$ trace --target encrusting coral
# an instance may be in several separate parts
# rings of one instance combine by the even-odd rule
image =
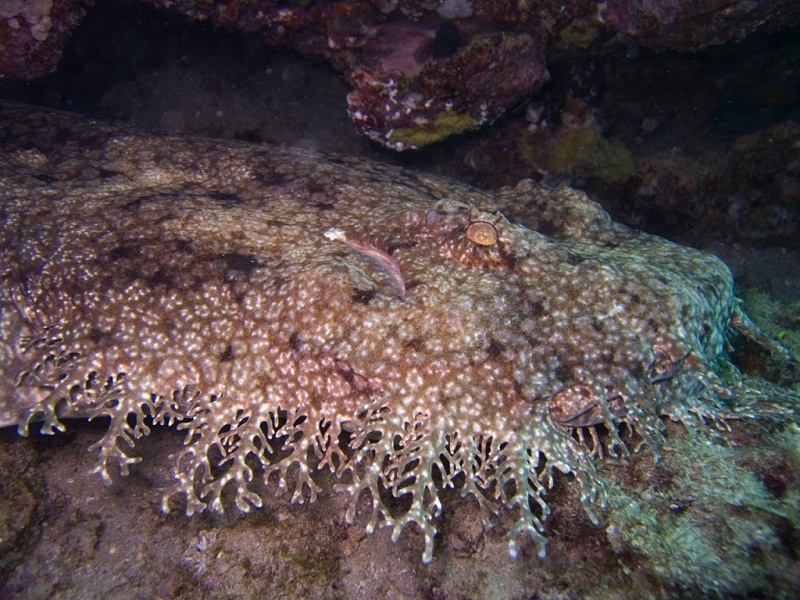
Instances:
[[[616,225],[600,207],[567,186],[550,191],[527,181],[492,195],[446,180],[349,158],[320,156],[300,150],[145,135],[68,116],[3,105],[0,111],[0,333],[0,423],[50,433],[64,429],[63,417],[108,418],[108,432],[95,446],[97,472],[107,481],[139,459],[130,450],[156,424],[169,424],[186,433],[185,446],[173,460],[175,485],[164,493],[163,509],[222,510],[230,500],[243,512],[262,505],[261,487],[289,488],[295,503],[316,500],[315,470],[331,469],[350,498],[346,519],[353,521],[360,497],[371,497],[369,528],[389,524],[397,536],[409,522],[421,527],[425,540],[424,560],[431,561],[441,489],[452,486],[474,496],[489,513],[504,505],[518,516],[508,538],[512,554],[526,532],[545,554],[546,493],[556,471],[573,475],[588,513],[605,495],[594,465],[600,456],[628,454],[643,443],[657,451],[664,440],[664,416],[696,429],[755,412],[762,394],[745,386],[725,356],[734,329],[782,354],[787,352],[760,336],[738,306],[729,269],[716,257]]]

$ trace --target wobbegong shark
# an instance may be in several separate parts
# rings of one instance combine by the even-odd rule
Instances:
[[[596,462],[647,447],[657,452],[665,442],[665,418],[694,429],[751,414],[760,393],[745,386],[728,357],[733,332],[741,333],[789,359],[788,351],[763,337],[740,308],[729,269],[718,257],[621,226],[584,194],[563,185],[550,190],[531,181],[490,193],[449,180],[349,157],[321,155],[298,149],[156,135],[4,103],[0,112],[0,425],[49,434],[64,430],[68,418],[107,419],[108,429],[92,448],[96,473],[110,482],[139,460],[134,451],[156,424],[183,430],[186,442],[172,459],[173,485],[163,493],[163,510],[250,510],[263,505],[254,483],[291,493],[293,502],[315,501],[319,487],[314,474],[330,470],[349,499],[345,520],[352,523],[359,497],[370,497],[368,530],[390,525],[396,538],[407,524],[417,524],[424,537],[423,560],[432,560],[441,490],[453,486],[476,498],[489,514],[504,506],[517,516],[508,536],[511,555],[518,553],[519,536],[530,536],[543,557],[549,492],[555,472],[568,474],[590,516],[605,497]],[[389,510],[394,499],[405,499],[404,511]]]

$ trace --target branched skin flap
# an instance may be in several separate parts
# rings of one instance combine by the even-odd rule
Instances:
[[[733,415],[740,399],[749,400],[756,394],[717,375],[731,322],[750,323],[738,310],[729,269],[715,257],[616,225],[594,202],[566,187],[548,191],[528,182],[492,195],[448,181],[358,160],[262,146],[146,136],[65,116],[3,106],[0,114],[2,226],[0,230],[0,419],[25,434],[34,424],[48,434],[64,428],[62,417],[109,417],[109,431],[94,447],[97,471],[106,481],[138,460],[130,452],[153,424],[168,424],[186,433],[184,449],[174,458],[175,485],[164,495],[163,508],[223,511],[223,490],[231,489],[238,510],[262,506],[255,483],[288,490],[294,503],[316,500],[315,470],[330,469],[350,499],[346,520],[353,522],[359,497],[371,497],[369,528],[391,525],[395,538],[411,522],[425,534],[424,561],[431,561],[442,487],[453,486],[475,496],[488,513],[506,505],[519,519],[509,534],[510,552],[517,554],[520,534],[530,535],[544,556],[548,490],[555,470],[573,475],[588,511],[605,494],[594,469],[597,456],[628,453],[631,439],[657,450],[663,440],[663,415],[695,427]],[[411,501],[400,515],[386,506],[392,496]]]

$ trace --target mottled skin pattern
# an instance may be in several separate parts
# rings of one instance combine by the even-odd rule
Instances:
[[[175,485],[164,494],[164,509],[220,510],[232,501],[241,511],[262,505],[253,480],[290,489],[296,502],[316,499],[315,469],[331,468],[351,498],[347,521],[354,519],[358,497],[371,497],[371,527],[389,523],[397,535],[407,523],[417,523],[425,535],[424,560],[431,560],[441,487],[458,486],[491,511],[504,504],[519,516],[508,537],[514,554],[519,534],[528,531],[544,554],[545,495],[555,469],[574,476],[587,509],[604,495],[593,465],[598,455],[627,453],[642,441],[656,450],[663,439],[663,414],[693,427],[732,415],[738,399],[755,396],[739,384],[723,353],[731,324],[749,332],[747,318],[738,310],[729,270],[718,258],[619,226],[583,195],[565,187],[547,191],[529,182],[493,195],[451,182],[348,158],[325,158],[298,150],[187,139],[150,137],[69,117],[4,105],[0,114],[0,417],[2,424],[62,431],[64,416],[110,417],[109,431],[96,445],[96,470],[107,480],[136,460],[130,448],[154,424],[170,424],[186,432],[185,448],[175,459]],[[392,495],[405,499],[406,510],[389,509]],[[725,384],[714,370],[722,365],[730,376]]]

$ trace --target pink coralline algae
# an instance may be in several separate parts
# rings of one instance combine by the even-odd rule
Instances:
[[[85,12],[79,0],[0,0],[0,78],[31,79],[53,71],[61,57],[62,47],[72,31],[79,23]]]
[[[510,103],[516,102],[540,87],[549,78],[544,63],[544,36],[499,34],[494,36],[477,39],[464,49],[451,56],[428,62],[411,76],[397,69],[372,71],[365,67],[356,68],[351,78],[355,89],[347,96],[348,112],[359,132],[388,147],[398,150],[417,148],[478,127],[497,118]]]
[[[531,538],[544,556],[548,495],[556,472],[570,475],[589,514],[605,497],[595,462],[646,446],[657,452],[665,440],[664,416],[695,430],[758,412],[762,394],[745,386],[725,354],[734,329],[765,343],[738,306],[729,269],[716,257],[620,226],[583,194],[565,187],[549,191],[528,181],[496,193],[483,192],[446,180],[362,161],[273,147],[141,135],[131,131],[6,105],[0,113],[0,340],[0,420],[24,433],[64,431],[64,417],[107,418],[109,430],[94,446],[96,472],[109,481],[138,461],[134,449],[156,424],[185,431],[184,447],[172,458],[174,484],[163,493],[163,510],[249,510],[262,505],[262,490],[287,490],[295,503],[316,500],[321,470],[331,470],[349,499],[348,523],[368,501],[368,529],[389,525],[396,536],[410,523],[423,531],[425,561],[432,559],[442,489],[453,487],[477,499],[489,514],[504,506],[517,518],[508,535],[512,555]]]
[[[768,34],[784,27],[786,23],[796,23],[800,16],[800,5],[792,0],[776,0],[768,2],[755,2],[751,0],[663,0],[644,2],[637,0],[608,0],[600,5],[599,15],[621,34],[624,39],[651,47],[690,50],[739,39],[757,30]]]

